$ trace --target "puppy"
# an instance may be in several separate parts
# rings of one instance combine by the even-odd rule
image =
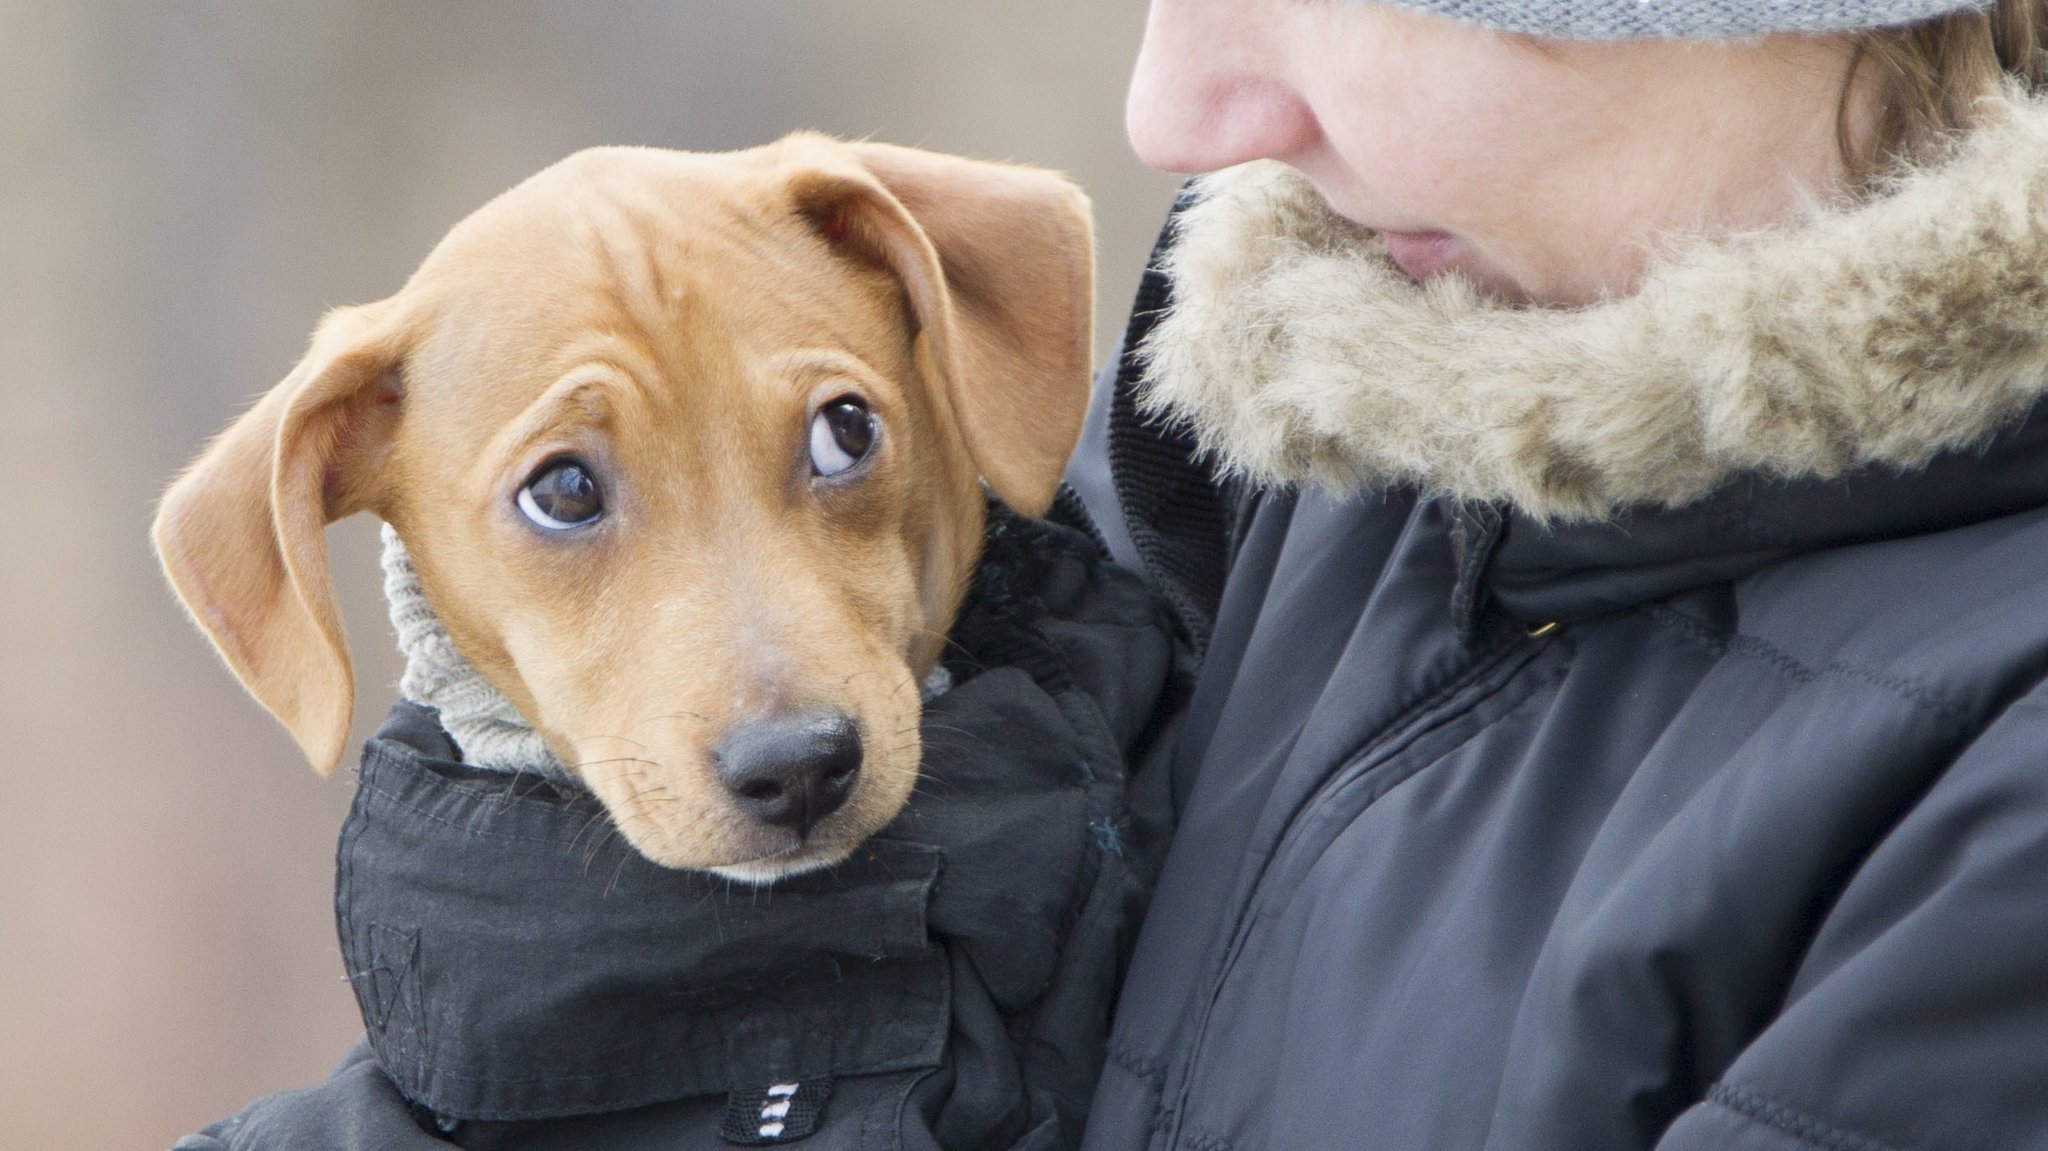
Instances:
[[[366,511],[396,532],[424,598],[454,647],[600,801],[634,847],[653,862],[757,883],[835,863],[899,812],[918,776],[919,685],[933,669],[979,553],[986,491],[1028,516],[1048,508],[1084,417],[1091,355],[1092,245],[1088,202],[1068,181],[1042,171],[800,134],[752,151],[712,155],[626,147],[583,151],[520,184],[457,225],[394,297],[329,314],[297,368],[218,438],[166,492],[153,530],[157,551],[176,593],[247,689],[288,728],[316,768],[330,772],[342,757],[352,710],[352,670],[326,564],[324,525]]]

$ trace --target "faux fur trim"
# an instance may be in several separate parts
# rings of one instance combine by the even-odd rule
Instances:
[[[1503,501],[1546,521],[1604,518],[1625,505],[1678,505],[1699,499],[1738,474],[1828,478],[1868,464],[1913,469],[1940,453],[1980,444],[2048,394],[2048,103],[2012,93],[1939,161],[1850,206],[1817,207],[1787,228],[1676,246],[1657,261],[1635,294],[1575,310],[1518,307],[1485,300],[1456,276],[1418,287],[1389,261],[1377,236],[1334,214],[1302,176],[1266,161],[1205,177],[1168,258],[1176,302],[1146,341],[1145,407],[1185,421],[1226,469],[1261,483],[1318,484],[1341,491],[1398,482],[1474,500]]]

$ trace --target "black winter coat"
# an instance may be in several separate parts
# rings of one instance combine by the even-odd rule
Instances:
[[[1396,486],[1347,498],[1221,483],[1204,470],[1187,430],[1136,418],[1137,355],[1117,364],[1106,450],[1123,553],[1169,595],[1206,658],[1174,739],[1158,748],[1179,821],[1126,981],[1084,1146],[1090,1151],[1297,1151],[1334,1147],[1418,1151],[1903,1151],[1908,1148],[2048,1148],[2048,404],[1977,451],[1947,452],[1919,471],[1871,467],[1834,481],[1738,480],[1702,502],[1565,528]],[[1146,278],[1127,346],[1136,347],[1172,294],[1157,267]]]
[[[795,1143],[807,1148],[1054,1148],[1075,1143],[1101,1059],[1107,1011],[1145,879],[1125,805],[1124,753],[1138,741],[1171,670],[1165,614],[1136,578],[1109,565],[1082,531],[998,513],[948,661],[957,685],[925,706],[923,778],[905,813],[843,865],[757,889],[649,864],[623,843],[593,798],[465,767],[430,710],[402,702],[364,752],[356,798],[338,846],[337,916],[347,972],[362,1007],[368,1035],[321,1086],[268,1098],[178,1144],[180,1151],[267,1149],[704,1148]]]

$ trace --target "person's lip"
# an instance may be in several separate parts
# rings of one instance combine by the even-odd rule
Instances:
[[[1465,245],[1456,235],[1441,231],[1397,232],[1381,230],[1380,235],[1394,264],[1415,281],[1423,282],[1447,270],[1465,254]]]

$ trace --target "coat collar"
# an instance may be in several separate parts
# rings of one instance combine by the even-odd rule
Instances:
[[[377,1061],[403,1095],[444,1120],[539,1120],[609,1111],[775,1083],[935,1066],[948,1023],[946,963],[928,940],[928,905],[942,859],[935,846],[881,840],[840,868],[757,892],[700,873],[665,871],[635,854],[614,833],[593,796],[462,767],[430,710],[400,702],[366,752],[338,852],[337,910],[344,957]]]
[[[2048,104],[2012,94],[1938,163],[1900,177],[1882,196],[1820,209],[1785,229],[1673,247],[1631,296],[1572,311],[1509,307],[1483,300],[1454,278],[1419,288],[1394,269],[1375,237],[1331,213],[1303,178],[1271,162],[1206,177],[1167,258],[1175,302],[1147,339],[1144,403],[1183,422],[1226,471],[1263,483],[1316,483],[1342,490],[1401,483],[1460,500],[1507,504],[1535,524],[1611,521],[1631,510],[1684,507],[1740,481],[1793,484],[1920,469],[1942,455],[1980,449],[2023,420],[2048,391]]]
[[[2048,404],[2018,426],[2000,433],[1980,449],[1945,453],[1915,471],[1875,464],[1833,479],[1782,480],[1742,475],[1702,500],[1676,508],[1637,507],[1594,522],[1548,523],[1512,510],[1497,521],[1500,536],[1485,569],[1473,572],[1472,603],[1491,601],[1525,624],[1589,618],[1703,585],[1741,578],[1774,563],[1821,549],[1902,538],[1955,528],[2048,505]]]

